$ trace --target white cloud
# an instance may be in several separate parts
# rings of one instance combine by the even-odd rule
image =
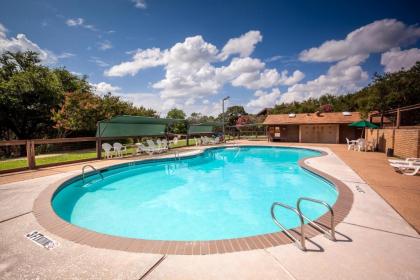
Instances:
[[[366,55],[355,55],[339,62],[329,68],[326,74],[322,75],[315,79],[307,82],[306,83],[296,84],[288,88],[288,91],[284,94],[282,94],[280,101],[286,103],[297,101],[301,101],[308,98],[315,98],[328,93],[329,94],[337,95],[357,91],[363,83],[367,81],[368,77],[368,73],[364,71],[359,64],[365,61],[369,57]]]
[[[33,51],[39,54],[39,57],[43,63],[48,64],[52,64],[57,62],[58,58],[54,53],[46,49],[41,49],[38,45],[27,38],[25,34],[17,34],[16,37],[7,37],[7,29],[0,22],[0,53],[3,53],[7,51],[14,52],[22,51],[20,52],[29,51]]]
[[[0,23],[0,38],[2,37],[6,37],[7,29],[4,25]]]
[[[302,51],[299,56],[300,60],[305,61],[332,62],[341,60],[356,55],[367,55],[373,53],[378,53],[383,52],[395,47],[404,46],[415,42],[420,36],[420,28],[416,26],[407,26],[402,22],[398,21],[395,19],[382,19],[374,22],[357,29],[348,34],[344,40],[332,40],[324,42],[321,46]]]
[[[292,75],[292,76],[287,77],[288,71],[286,70],[285,69],[282,73],[283,78],[282,83],[282,84],[290,86],[291,85],[293,85],[301,81],[305,76],[306,75],[302,72],[298,70],[295,70]]]
[[[73,57],[75,56],[75,54],[68,52],[64,52],[56,56],[58,59],[61,59]]]
[[[225,61],[230,55],[234,54],[238,54],[242,57],[246,57],[251,55],[255,48],[256,44],[262,41],[262,36],[259,31],[252,30],[237,38],[233,38],[229,40],[223,48],[220,54],[220,58]]]
[[[67,25],[70,26],[79,26],[83,25],[84,21],[84,19],[82,18],[76,18],[72,19],[68,19],[66,22]]]
[[[89,60],[89,61],[94,63],[100,67],[107,67],[110,65],[99,58],[94,56],[92,56]]]
[[[274,56],[270,57],[265,60],[267,62],[273,62],[279,60],[283,58],[283,56],[279,55]]]
[[[119,93],[121,89],[120,87],[114,86],[108,83],[104,82],[101,82],[96,84],[92,83],[91,84],[91,85],[94,89],[95,93],[100,95],[105,94],[109,93],[107,92],[115,93]]]
[[[132,2],[136,5],[134,5],[136,8],[145,9],[147,8],[146,0],[131,0],[131,2]]]
[[[167,51],[164,59],[166,72],[164,79],[154,84],[153,87],[160,90],[163,97],[169,98],[190,96],[197,97],[209,94],[216,94],[222,85],[217,79],[215,68],[209,63],[216,60],[217,48],[213,45],[204,41],[201,36],[187,37],[184,42],[175,44],[171,49]]]
[[[98,48],[101,50],[107,50],[112,48],[113,47],[110,41],[108,40],[103,41],[98,43]]]
[[[400,70],[403,68],[408,69],[415,65],[416,61],[420,61],[420,49],[416,48],[412,48],[407,50],[401,50],[400,48],[396,48],[382,54],[381,57],[381,65],[385,65],[384,72],[395,72]]]
[[[92,31],[98,31],[95,26],[94,26],[90,24],[85,24],[85,20],[82,18],[70,18],[72,19],[67,19],[65,23],[70,27],[82,27],[88,29]]]
[[[165,77],[151,86],[158,90],[163,98],[183,100],[185,105],[194,104],[196,100],[205,98],[210,95],[216,95],[225,84],[230,83],[236,87],[244,87],[250,89],[256,89],[269,88],[280,85],[291,85],[299,82],[305,75],[298,70],[288,77],[288,71],[279,72],[275,69],[266,69],[266,65],[258,59],[249,57],[234,57],[228,65],[216,67],[214,64],[221,61],[221,56],[228,53],[219,52],[217,47],[205,41],[202,36],[187,37],[183,42],[176,43],[172,48],[164,50],[156,48],[135,51],[132,59],[113,66],[104,72],[106,76],[116,76],[135,75],[142,69],[159,66],[165,66]],[[237,40],[250,42],[249,37],[261,36],[259,32],[251,31],[238,38],[228,40],[231,42]],[[249,55],[259,39],[249,44],[247,48],[236,51],[241,55]],[[233,47],[228,47],[229,52],[234,53]],[[235,44],[228,42],[227,46]]]
[[[274,88],[271,92],[267,92],[259,90],[254,93],[255,99],[250,100],[246,105],[246,110],[251,113],[256,113],[262,110],[263,108],[270,107],[274,106],[278,101],[281,95],[280,91],[278,88]]]
[[[165,64],[165,52],[161,52],[159,48],[154,48],[150,49],[142,50],[137,50],[133,57],[133,61],[124,62],[120,64],[112,66],[111,68],[105,71],[105,75],[108,76],[121,77],[127,75],[133,76],[139,72],[142,69],[159,66]]]

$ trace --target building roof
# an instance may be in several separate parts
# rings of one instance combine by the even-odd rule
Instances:
[[[348,114],[344,114],[341,112],[333,112],[331,113],[312,113],[290,114],[284,114],[268,115],[264,122],[265,125],[288,124],[349,124],[353,122],[360,121],[361,119],[359,112],[351,112]]]

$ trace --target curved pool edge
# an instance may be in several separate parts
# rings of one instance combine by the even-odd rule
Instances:
[[[84,245],[100,248],[142,253],[186,255],[200,255],[224,253],[268,248],[291,243],[293,242],[281,231],[273,233],[258,235],[247,237],[219,240],[201,241],[175,241],[149,240],[115,236],[96,232],[79,227],[64,220],[56,214],[52,206],[52,200],[55,194],[68,182],[81,178],[81,175],[73,175],[53,183],[40,193],[34,203],[33,212],[39,224],[48,231],[62,238]],[[320,153],[320,155],[304,158],[298,161],[300,167],[319,176],[332,183],[338,191],[337,201],[333,206],[336,224],[340,223],[348,215],[353,203],[353,193],[343,182],[328,174],[308,165],[305,161],[310,158],[326,157],[329,153],[315,148],[308,148],[292,146],[280,146],[288,148],[312,150]],[[224,145],[222,146],[206,147],[187,155],[180,155],[182,158],[196,156],[201,154],[210,149],[225,147],[232,147],[232,145]],[[322,234],[309,226],[305,226],[305,237],[310,238]],[[329,227],[329,214],[327,213],[315,220]],[[161,158],[136,160],[136,162],[150,162],[170,159],[172,157],[159,157]],[[121,163],[102,168],[100,170],[115,168],[129,164],[131,163]],[[247,147],[281,147],[274,145],[237,145]]]

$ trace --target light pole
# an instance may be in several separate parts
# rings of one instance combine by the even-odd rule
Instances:
[[[224,141],[226,141],[225,138],[225,121],[224,106],[224,102],[230,98],[228,95],[227,97],[223,98],[222,101],[222,121],[223,137]]]

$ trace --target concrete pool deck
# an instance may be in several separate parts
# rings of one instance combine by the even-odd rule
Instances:
[[[59,237],[45,230],[39,225],[32,212],[32,206],[39,193],[51,183],[73,174],[79,174],[82,164],[61,167],[24,173],[20,180],[14,177],[1,177],[9,181],[0,185],[0,279],[241,279],[420,279],[420,266],[418,262],[420,255],[420,235],[355,172],[337,156],[340,152],[332,153],[330,148],[319,145],[310,145],[312,148],[316,146],[330,154],[326,157],[307,159],[306,163],[343,181],[353,193],[354,199],[353,206],[346,218],[336,226],[338,242],[332,242],[320,235],[312,238],[307,247],[315,251],[302,252],[292,244],[257,250],[212,255],[196,256],[168,255],[136,253],[105,249],[100,249],[78,244]],[[24,235],[33,230],[39,230],[61,244],[53,250],[47,250],[26,239]],[[133,159],[94,161],[95,166],[104,166]],[[267,142],[255,142],[263,145]]]

